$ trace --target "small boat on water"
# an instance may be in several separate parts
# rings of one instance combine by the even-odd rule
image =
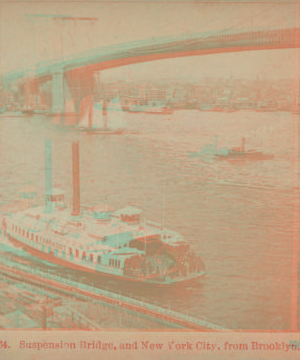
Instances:
[[[24,106],[22,110],[22,114],[29,115],[34,115],[35,112],[33,108],[29,106]]]
[[[245,150],[245,138],[242,139],[242,143],[241,147],[231,149],[226,147],[218,148],[218,139],[216,135],[214,144],[204,145],[198,152],[194,152],[188,151],[188,155],[191,157],[209,158],[213,158],[221,160],[243,160],[241,159],[250,160],[269,160],[274,158],[274,155],[270,154],[265,154],[262,152],[254,150]]]
[[[173,114],[174,110],[172,108],[164,106],[161,107],[157,106],[153,106],[155,107],[150,107],[145,110],[144,113],[151,114],[169,114],[167,115]]]
[[[243,138],[241,147],[229,149],[227,154],[216,154],[217,158],[221,160],[223,159],[226,160],[256,160],[270,160],[274,158],[274,154],[264,154],[263,152],[254,150],[246,150],[245,147],[245,138]]]

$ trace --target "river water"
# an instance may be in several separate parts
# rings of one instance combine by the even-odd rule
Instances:
[[[190,111],[176,111],[171,115],[162,115],[125,113],[129,134],[107,136],[93,135],[50,124],[52,118],[41,115],[18,117],[1,116],[2,154],[2,199],[9,201],[16,200],[21,187],[28,184],[36,186],[42,195],[44,191],[44,138],[52,138],[53,156],[53,184],[64,189],[70,198],[72,193],[71,142],[77,139],[80,143],[81,204],[95,205],[105,197],[115,209],[131,204],[143,210],[143,217],[159,223],[182,234],[200,254],[207,270],[207,275],[192,285],[156,289],[150,288],[120,289],[169,307],[230,329],[289,329],[291,321],[291,305],[293,221],[295,166],[296,158],[294,154],[295,115],[282,112],[273,113],[244,111],[232,113]],[[187,151],[198,151],[203,145],[213,143],[217,134],[219,147],[240,147],[242,138],[246,138],[246,147],[274,155],[274,159],[232,162],[187,157]]]

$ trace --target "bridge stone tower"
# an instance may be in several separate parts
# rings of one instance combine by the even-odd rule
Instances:
[[[70,55],[70,48],[74,47],[73,51],[78,52],[77,46],[78,24],[84,25],[80,29],[80,36],[85,35],[88,40],[87,43],[88,49],[84,50],[88,53],[93,48],[94,23],[99,19],[93,18],[56,17],[53,17],[52,21],[53,35],[52,42],[53,40],[54,59],[61,59],[61,66],[56,66],[52,68],[52,113],[62,115],[61,120],[64,116],[77,115],[80,113],[81,103],[82,99],[93,92],[93,71],[85,68],[81,68],[74,70],[65,70],[64,63]]]
[[[64,112],[64,88],[63,84],[64,82],[63,80],[64,76],[63,69],[61,68],[54,68],[52,74],[52,112],[53,114],[62,113]]]

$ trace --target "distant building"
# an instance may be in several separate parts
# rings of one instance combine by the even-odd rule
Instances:
[[[102,84],[101,88],[100,89],[100,100],[110,100],[114,98],[120,94],[120,85],[117,83],[111,83],[107,84]]]

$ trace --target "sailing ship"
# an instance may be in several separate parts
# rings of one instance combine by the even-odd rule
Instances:
[[[190,244],[177,232],[167,229],[163,225],[141,219],[141,210],[131,206],[115,211],[105,202],[96,206],[83,208],[80,204],[79,145],[77,141],[72,144],[73,174],[73,204],[71,213],[65,201],[64,191],[52,188],[52,180],[51,141],[47,140],[45,146],[45,173],[46,185],[45,206],[31,203],[28,208],[9,213],[0,219],[0,230],[12,243],[25,249],[34,256],[59,265],[86,272],[95,273],[102,277],[112,277],[117,280],[160,285],[166,285],[194,280],[205,274],[205,267],[201,259],[191,248]]]
[[[100,134],[122,134],[125,129],[125,123],[123,109],[122,109],[119,96],[107,103],[103,102],[99,102],[86,107],[80,122],[77,127],[78,130],[83,130],[91,133]]]
[[[31,115],[35,114],[34,113],[34,108],[28,104],[27,105],[26,103],[22,109],[22,114]]]

